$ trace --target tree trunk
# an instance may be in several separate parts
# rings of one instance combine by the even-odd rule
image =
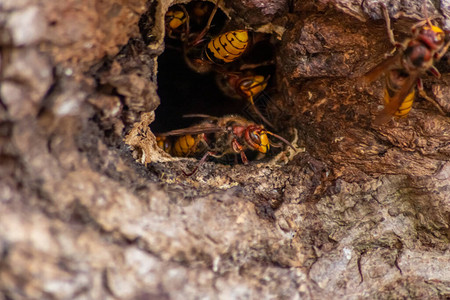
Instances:
[[[325,299],[450,299],[450,92],[450,79],[448,55],[435,64],[443,76],[436,79],[423,73],[425,91],[443,108],[444,116],[431,104],[418,96],[409,116],[379,126],[372,123],[383,102],[383,78],[363,87],[358,80],[392,50],[379,4],[375,1],[325,0],[314,1],[224,0],[218,5],[224,23],[210,28],[216,35],[226,30],[248,29],[255,35],[254,49],[269,48],[273,59],[265,106],[275,133],[291,141],[296,151],[286,146],[260,160],[253,158],[249,165],[212,159],[200,166],[195,174],[186,178],[181,171],[192,170],[199,162],[192,158],[173,158],[158,148],[155,139],[156,126],[182,125],[181,114],[245,111],[243,101],[213,102],[223,94],[219,89],[208,95],[209,83],[196,88],[215,104],[187,94],[176,94],[175,99],[167,100],[160,94],[164,83],[174,89],[197,83],[197,75],[161,79],[167,65],[172,76],[185,67],[182,54],[165,64],[157,58],[173,47],[180,54],[183,47],[166,37],[165,14],[174,1],[164,0],[3,1],[0,5],[1,84],[0,118],[0,299]],[[391,4],[388,9],[397,41],[409,37],[411,25],[427,15],[449,17],[447,1],[426,2],[426,13],[421,0],[411,0],[407,5]],[[165,100],[169,111],[178,106],[181,116],[166,115],[155,125]],[[222,74],[220,70],[204,76],[209,81]],[[266,41],[257,44],[258,35]]]

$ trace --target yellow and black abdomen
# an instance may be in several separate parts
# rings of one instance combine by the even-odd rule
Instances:
[[[198,136],[193,136],[189,134],[181,136],[179,136],[175,141],[173,147],[173,155],[175,156],[182,157],[191,156],[197,154],[199,141],[200,141],[200,137]]]
[[[392,98],[399,92],[407,78],[410,74],[405,73],[401,70],[391,70],[386,77],[386,83],[384,91],[384,100],[386,107],[390,103]],[[416,88],[412,87],[408,94],[402,101],[400,106],[394,114],[394,116],[401,117],[405,116],[409,113],[412,108],[415,96],[415,89]]]
[[[395,112],[394,116],[401,117],[405,116],[409,113],[412,108],[415,96],[415,89],[412,89],[411,91],[403,101],[400,106],[399,109]],[[392,90],[391,92],[386,88],[384,92],[384,97],[385,105],[387,105],[390,103],[390,99],[393,97]]]
[[[183,10],[169,10],[166,14],[165,19],[166,25],[169,31],[175,30],[177,29],[187,21],[187,17]]]
[[[172,156],[183,157],[194,155],[197,149],[198,142],[199,142],[198,138],[190,135],[184,135],[179,137],[171,136],[168,137],[164,136],[156,136],[157,145],[164,151]]]
[[[264,76],[259,75],[255,75],[247,78],[245,78],[239,82],[239,87],[238,85],[239,93],[247,99],[249,99],[252,103],[253,105],[253,97],[254,97],[260,93],[265,89],[267,85],[267,81],[264,77]]]
[[[195,156],[203,153],[207,150],[208,145],[206,141],[205,134],[198,134],[194,135],[187,134],[179,136],[156,136],[157,145],[164,151],[172,156],[183,157]]]
[[[242,55],[245,51],[249,43],[249,39],[248,32],[244,30],[237,30],[224,33],[212,39],[207,45],[205,49],[205,54],[210,61],[216,64],[220,64],[229,63],[235,60]]]

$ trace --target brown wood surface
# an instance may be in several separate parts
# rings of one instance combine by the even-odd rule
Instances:
[[[372,122],[382,105],[382,79],[362,87],[359,78],[392,50],[376,1],[333,0],[307,1],[270,0],[222,1],[221,8],[231,17],[231,25],[274,34],[276,66],[268,109],[282,111],[274,117],[275,132],[292,141],[296,135],[298,151],[287,150],[264,160],[252,162],[249,166],[208,162],[192,177],[183,176],[181,170],[190,171],[198,161],[170,157],[158,149],[149,126],[159,103],[156,59],[164,50],[164,15],[171,1],[118,0],[44,1],[3,1],[0,12],[1,85],[0,90],[0,299],[391,299],[448,299],[450,295],[450,118],[449,67],[447,55],[436,66],[443,75],[439,80],[424,74],[425,91],[440,104],[448,116],[442,116],[433,105],[417,98],[409,117],[376,127]],[[388,7],[397,39],[407,37],[409,24],[423,16],[422,1],[411,0],[404,7],[396,2]],[[429,4],[428,15],[435,15],[439,12]]]

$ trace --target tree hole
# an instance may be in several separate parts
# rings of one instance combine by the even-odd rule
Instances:
[[[190,114],[203,114],[221,117],[225,115],[236,114],[268,127],[254,112],[248,100],[237,94],[235,90],[227,82],[227,73],[262,75],[267,79],[267,86],[263,92],[258,94],[254,100],[259,110],[268,118],[266,108],[271,99],[270,92],[274,85],[275,66],[274,61],[274,48],[272,44],[270,35],[250,32],[252,43],[241,58],[228,64],[217,66],[213,65],[211,72],[199,73],[192,69],[186,62],[182,41],[178,38],[170,37],[166,28],[165,51],[158,57],[158,93],[162,102],[156,110],[156,118],[151,127],[154,134],[163,133],[170,130],[188,127],[199,120],[182,116]],[[189,25],[191,38],[203,30],[214,6],[212,2],[192,1],[185,5],[185,10],[191,15]],[[229,20],[219,7],[212,21],[210,29],[204,38],[204,42],[195,47],[202,52],[209,40],[227,31],[245,29]],[[194,11],[202,9],[207,13],[201,17],[196,17]],[[180,9],[180,5],[174,5],[168,11]],[[200,51],[201,59],[207,60]]]
[[[237,23],[213,3],[201,1],[192,1],[186,4],[179,4],[171,6],[165,16],[166,35],[165,40],[165,50],[158,58],[158,69],[157,78],[158,92],[161,102],[155,112],[155,120],[150,126],[152,132],[164,142],[158,143],[165,151],[174,156],[195,156],[199,158],[208,150],[222,157],[223,152],[232,153],[231,157],[240,157],[240,162],[247,162],[247,155],[249,161],[262,158],[269,151],[286,141],[276,135],[278,130],[275,125],[274,112],[277,108],[271,97],[276,94],[275,38],[270,34],[261,33],[246,29],[244,24]],[[199,134],[198,130],[190,132],[190,127],[199,124],[227,127],[227,135],[204,131],[205,135],[200,143],[196,137],[191,142],[196,144],[190,150],[186,145],[186,151],[177,152],[173,150],[180,136]],[[238,117],[239,121],[231,120],[218,125],[221,121],[212,121],[208,124],[208,116],[215,120],[226,119],[231,115]],[[198,143],[206,144],[202,151],[196,152]],[[240,125],[233,129],[228,129],[234,121]],[[174,130],[179,130],[176,137],[171,136]],[[258,141],[252,146],[252,137]],[[264,142],[269,145],[260,147]],[[244,129],[251,133],[245,134]],[[226,157],[225,162],[231,162]],[[183,143],[188,144],[187,138]]]

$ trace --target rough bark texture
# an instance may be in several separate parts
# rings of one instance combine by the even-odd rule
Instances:
[[[160,102],[157,92],[157,58],[164,50],[164,14],[173,2],[140,0],[76,1],[3,0],[0,4],[1,79],[0,120],[0,299],[325,299],[446,299],[450,297],[450,87],[450,76],[447,56],[437,66],[443,76],[439,80],[424,76],[426,91],[439,102],[448,116],[442,116],[430,103],[418,98],[408,118],[380,126],[371,125],[382,99],[382,80],[362,89],[356,84],[357,78],[377,63],[391,50],[377,1],[341,0],[302,1],[228,0],[220,6],[238,27],[274,34],[277,70],[274,78],[278,92],[271,94],[272,102],[283,113],[274,120],[280,133],[294,141],[297,151],[284,150],[270,159],[254,162],[248,166],[207,163],[192,177],[184,177],[179,171],[194,167],[196,160],[172,158],[158,149],[149,126]],[[407,5],[393,3],[389,7],[398,39],[407,35],[411,21],[423,17],[422,1],[409,1]],[[448,16],[448,3],[435,1],[440,10],[428,3],[428,14]]]

